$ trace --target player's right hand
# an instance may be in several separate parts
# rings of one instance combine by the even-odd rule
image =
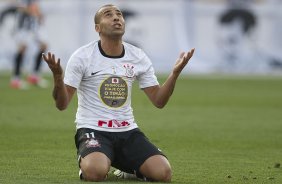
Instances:
[[[63,70],[60,64],[60,59],[59,57],[56,61],[55,55],[49,52],[48,53],[46,56],[43,52],[42,56],[45,61],[48,65],[52,72],[54,76],[62,76],[63,72]]]

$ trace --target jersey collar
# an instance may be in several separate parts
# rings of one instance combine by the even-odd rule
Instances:
[[[99,40],[98,43],[99,50],[101,54],[105,57],[110,58],[120,58],[124,57],[125,53],[125,50],[123,45],[123,50],[121,54],[122,55],[116,56],[111,56],[106,54],[103,50],[101,46],[101,40]]]

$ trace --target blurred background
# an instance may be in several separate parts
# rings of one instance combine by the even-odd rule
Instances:
[[[166,73],[170,72],[180,52],[196,48],[195,56],[184,72],[188,73],[205,74],[217,73],[250,74],[282,74],[282,0],[166,0],[87,0],[40,0],[40,6],[44,15],[44,21],[41,27],[40,31],[48,45],[48,49],[61,58],[63,67],[72,53],[79,47],[99,38],[94,29],[93,17],[98,8],[104,4],[110,3],[119,6],[124,13],[126,20],[126,27],[125,40],[142,48],[150,57],[157,73]],[[8,16],[0,22],[0,72],[12,70],[13,58],[16,51],[16,43],[13,37],[13,31],[15,27],[15,17]],[[29,46],[29,51],[25,58],[24,67],[26,71],[30,70],[34,49]],[[0,0],[0,11],[17,1]],[[42,71],[49,72],[46,64]]]

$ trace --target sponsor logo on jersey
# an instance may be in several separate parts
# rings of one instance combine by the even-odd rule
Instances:
[[[119,78],[112,78],[112,83],[114,84],[118,84],[119,82]]]
[[[109,121],[99,120],[98,122],[98,126],[100,127],[113,128],[117,128],[126,127],[130,126],[130,123],[126,121],[110,120]]]
[[[102,83],[100,87],[100,98],[105,105],[112,108],[118,108],[122,107],[125,103],[127,99],[128,95],[128,87],[126,82],[123,78],[116,76],[112,76],[114,77],[109,77],[105,80]]]
[[[91,74],[92,76],[98,73],[99,72],[92,72]]]

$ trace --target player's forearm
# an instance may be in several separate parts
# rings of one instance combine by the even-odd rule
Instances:
[[[67,90],[63,81],[63,76],[59,75],[54,75],[54,82],[53,97],[56,103],[56,107],[60,110],[63,110],[67,108],[69,102]]]
[[[169,100],[169,99],[173,93],[175,86],[178,75],[171,73],[165,82],[158,90],[156,96],[156,101],[155,105],[159,108],[163,108],[167,103]]]

